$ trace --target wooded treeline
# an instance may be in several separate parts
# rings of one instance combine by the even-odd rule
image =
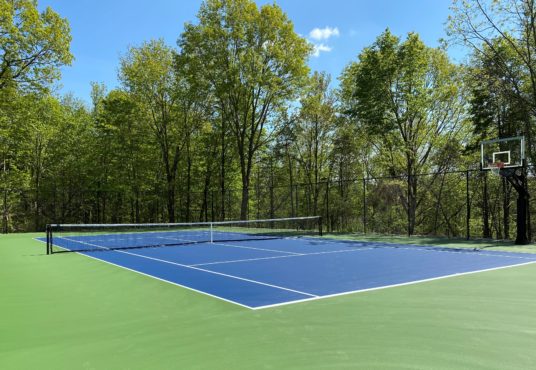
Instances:
[[[298,34],[282,9],[275,4],[258,7],[252,0],[205,0],[194,22],[186,24],[174,47],[156,39],[128,49],[120,59],[119,87],[113,90],[93,82],[91,107],[71,96],[53,94],[53,83],[59,79],[59,67],[71,63],[69,22],[49,8],[39,14],[35,0],[0,0],[0,189],[3,232],[42,230],[46,223],[174,222],[316,215],[324,215],[329,230],[464,236],[468,228],[472,236],[508,238],[515,234],[515,193],[507,182],[478,172],[480,140],[525,135],[529,162],[533,163],[536,104],[536,11],[532,0],[517,0],[453,2],[447,26],[448,42],[467,45],[470,58],[460,65],[450,60],[445,47],[428,47],[414,32],[400,37],[385,29],[370,46],[358,51],[339,77],[336,89],[329,74],[310,70],[306,63],[314,48]]]

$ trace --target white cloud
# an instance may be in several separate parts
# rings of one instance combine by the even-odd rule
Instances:
[[[310,31],[309,36],[311,39],[320,41],[321,40],[326,40],[333,36],[339,36],[339,31],[337,27],[332,28],[328,26],[322,29],[320,28],[314,28],[314,29]]]
[[[333,49],[332,48],[328,46],[321,43],[319,44],[314,44],[313,47],[314,47],[313,54],[311,54],[315,57],[319,57],[320,53],[323,52],[329,52]]]

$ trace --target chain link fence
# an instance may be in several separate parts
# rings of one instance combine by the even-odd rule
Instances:
[[[266,184],[257,181],[249,190],[248,214],[250,219],[293,217],[313,215],[323,216],[325,230],[332,233],[347,232],[390,234],[407,234],[459,238],[477,238],[514,239],[516,234],[516,208],[517,192],[504,178],[476,170],[421,174],[415,177],[414,212],[410,209],[412,203],[408,191],[409,179],[403,176],[346,180],[323,181],[316,183],[282,184],[271,181]],[[42,231],[47,223],[117,223],[164,222],[168,221],[167,208],[167,194],[160,190],[131,191],[127,190],[82,190],[74,188],[43,188],[38,191],[1,189],[2,232]],[[239,219],[242,189],[208,189],[201,192],[177,192],[175,205],[177,221],[214,221]],[[529,207],[529,238],[534,227],[532,214],[536,211],[534,201]],[[529,194],[536,190],[536,179],[530,174],[527,180]]]

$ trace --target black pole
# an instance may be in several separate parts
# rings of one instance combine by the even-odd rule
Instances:
[[[50,225],[47,224],[46,227],[46,254],[49,255],[51,251],[50,229]]]
[[[470,198],[469,188],[470,189],[469,183],[470,179],[469,170],[467,170],[466,173],[466,225],[466,239],[469,240],[470,238],[470,217],[471,215]]]
[[[411,237],[412,233],[411,226],[411,212],[410,207],[411,207],[410,203],[411,201],[410,197],[411,197],[410,191],[411,185],[411,176],[408,170],[407,185],[407,233],[408,237]]]
[[[363,178],[363,233],[366,234],[367,230],[367,211],[366,192],[366,178]]]
[[[527,236],[527,229],[526,225],[527,225],[526,219],[527,209],[526,204],[527,206],[527,199],[525,194],[519,194],[517,200],[517,233],[516,237],[515,244],[520,245],[525,245],[529,243]]]
[[[527,215],[529,194],[526,190],[527,188],[526,184],[527,178],[524,168],[516,169],[508,169],[501,173],[506,179],[516,190],[518,194],[517,201],[517,216],[516,225],[517,227],[515,244],[520,245],[525,245],[529,243],[529,240],[527,236]]]
[[[299,206],[299,191],[298,184],[296,184],[295,187],[295,200],[296,204],[295,207],[296,211],[296,215],[300,215]]]

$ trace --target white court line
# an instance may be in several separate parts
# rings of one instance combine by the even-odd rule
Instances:
[[[422,283],[454,277],[479,273],[528,265],[536,263],[536,261],[515,264],[473,271],[452,274],[425,279],[377,287],[361,289],[332,294],[321,296],[315,296],[305,293],[313,297],[308,298],[261,306],[254,307],[250,306],[202,291],[171,281],[135,270],[82,253],[76,252],[90,258],[138,273],[152,278],[178,286],[209,296],[253,310],[257,310],[282,306],[298,303],[324,299],[341,296],[391,288]],[[387,247],[410,250],[415,250],[415,248],[403,248],[392,246]],[[499,255],[496,257],[516,257],[514,256],[507,256]],[[494,256],[493,254],[488,253],[485,255]],[[518,257],[520,258],[531,259],[527,257]],[[45,243],[44,241],[36,239],[41,242]],[[66,249],[59,245],[59,248]],[[108,248],[100,247],[99,248],[107,249]],[[211,272],[209,269],[205,271]],[[425,250],[424,248],[419,250]],[[124,252],[128,254],[132,253]]]
[[[134,256],[160,262],[177,266],[182,267],[188,268],[212,274],[223,276],[256,284],[270,287],[312,297],[319,297],[316,295],[312,294],[279,286],[245,278],[204,269],[198,267],[190,266],[166,260],[147,256],[122,250],[110,250],[110,251]],[[73,240],[64,237],[63,239],[68,240],[95,247],[104,248],[97,245],[90,243]]]
[[[206,241],[198,242],[198,241],[181,238],[163,237],[157,237],[159,238],[180,241],[193,242],[197,242],[200,244],[212,244],[226,246],[235,248],[246,249],[256,250],[290,254],[291,255],[302,255],[299,253],[292,252],[277,250],[269,249],[253,247],[234,245],[225,243],[215,242]]]
[[[413,245],[406,247],[402,247],[394,245],[384,244],[380,243],[382,245],[371,247],[361,246],[349,246],[346,248],[352,248],[348,251],[369,250],[379,248],[387,248],[403,250],[428,252],[451,253],[474,253],[479,256],[483,256],[507,258],[519,259],[532,261],[533,258],[528,257],[504,255],[497,253],[498,254],[483,253],[479,251],[474,251],[468,248],[466,249],[452,250],[452,251],[441,249],[449,247],[436,247]],[[214,244],[238,248],[285,253],[297,256],[308,255],[317,253],[304,254],[278,250],[241,246],[224,243],[214,242],[210,244]],[[338,242],[320,241],[325,244],[345,244],[349,242],[341,240]],[[182,240],[190,242],[196,242],[192,240],[184,239],[168,238],[175,240]],[[292,237],[284,239],[297,240],[306,240]],[[367,244],[366,242],[362,242],[363,244]],[[305,239],[308,240],[315,240],[313,239]],[[339,251],[344,253],[344,250]],[[274,258],[273,256],[268,258]],[[238,259],[237,262],[241,262]],[[196,267],[197,265],[191,265]]]
[[[357,252],[366,250],[370,250],[374,248],[361,248],[359,249],[350,249],[331,251],[316,252],[310,253],[306,253],[290,255],[279,256],[265,257],[246,259],[234,260],[214,262],[205,263],[189,265],[190,266],[202,266],[213,265],[234,263],[264,260],[283,258],[300,257],[306,256],[319,255],[337,253]]]
[[[492,253],[481,252],[481,250],[474,250],[470,248],[460,248],[444,246],[416,245],[418,244],[400,244],[377,242],[370,242],[358,240],[344,239],[333,239],[317,240],[313,238],[302,239],[298,238],[286,238],[289,239],[305,240],[319,243],[332,244],[363,244],[363,246],[349,246],[349,248],[364,248],[366,244],[371,244],[375,246],[365,248],[371,249],[376,248],[387,248],[404,250],[446,253],[473,253],[479,256],[484,256],[508,258],[528,260],[534,260],[534,258],[528,257],[506,255],[500,253],[523,253],[521,252],[495,251]],[[446,250],[451,249],[453,250]]]
[[[184,285],[149,274],[136,270],[111,262],[79,252],[72,252],[92,259],[97,261],[112,265],[132,272],[164,282],[187,289],[205,295],[218,299],[250,309],[254,309],[254,307],[250,306],[218,296]],[[38,241],[46,244],[46,241],[41,240],[33,238]],[[55,245],[62,249],[67,250],[66,248]]]
[[[297,303],[306,302],[341,296],[358,293],[368,292],[373,291],[397,287],[422,283],[438,280],[455,277],[497,270],[523,266],[532,264],[536,264],[536,261],[522,263],[479,270],[460,273],[456,273],[442,276],[418,280],[395,284],[349,291],[303,299],[274,304],[271,305],[259,306],[254,307],[253,310],[277,307]]]

